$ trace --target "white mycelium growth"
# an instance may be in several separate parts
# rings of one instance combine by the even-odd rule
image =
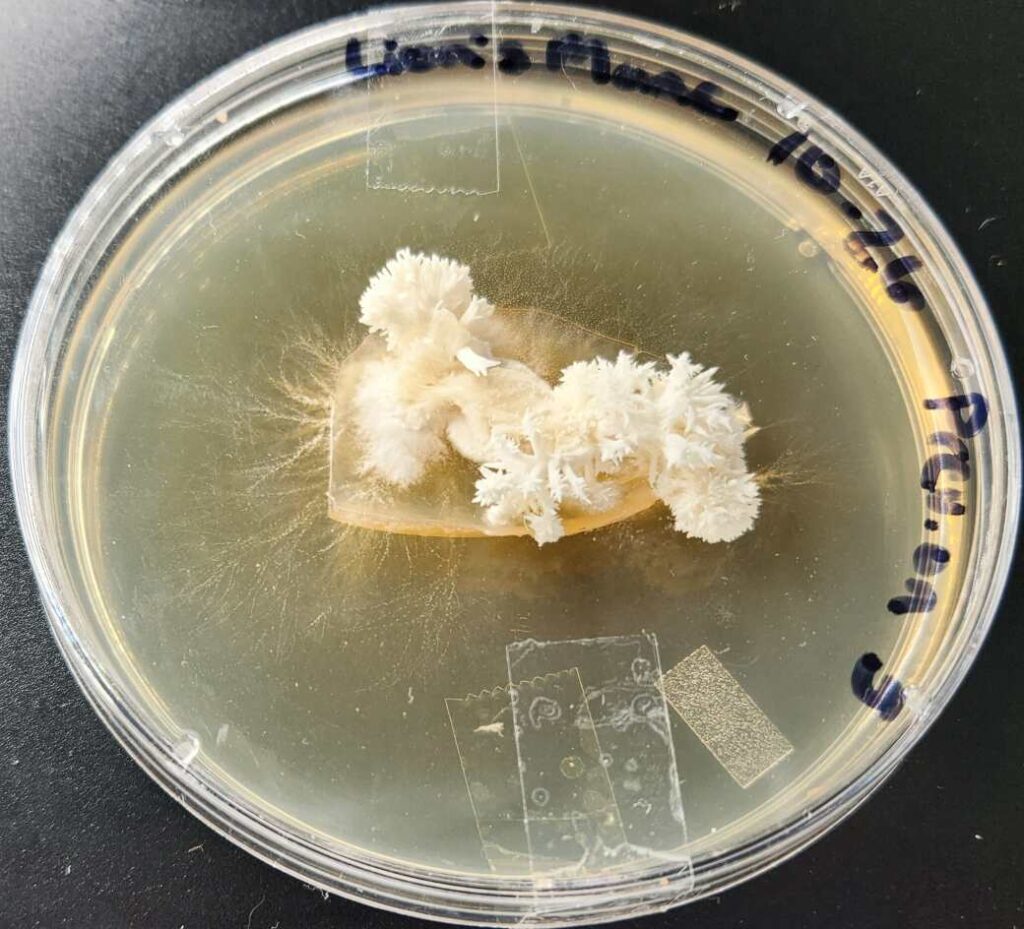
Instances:
[[[760,507],[759,488],[746,467],[742,442],[751,424],[745,409],[713,379],[717,369],[705,369],[685,354],[667,357],[667,367],[640,361],[624,351],[613,361],[601,357],[567,366],[554,386],[515,359],[492,357],[491,342],[497,323],[494,306],[474,293],[469,268],[451,260],[402,250],[375,276],[361,298],[361,322],[384,337],[387,351],[365,365],[355,396],[353,413],[364,472],[404,488],[417,483],[431,466],[453,452],[479,465],[474,502],[483,508],[485,523],[495,531],[523,525],[539,544],[557,541],[564,533],[563,514],[609,511],[621,501],[624,486],[641,478],[672,511],[676,530],[709,542],[731,541],[751,528]]]

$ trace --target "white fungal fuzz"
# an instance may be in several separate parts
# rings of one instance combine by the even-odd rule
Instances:
[[[487,526],[494,531],[522,526],[542,545],[562,538],[566,514],[599,513],[616,507],[627,484],[643,479],[672,512],[676,530],[709,542],[731,541],[750,529],[760,508],[759,488],[745,465],[743,442],[750,425],[749,412],[714,380],[716,369],[705,369],[685,354],[667,357],[667,368],[639,360],[624,351],[613,360],[600,357],[566,366],[554,386],[515,359],[495,357],[489,345],[497,330],[493,304],[474,294],[469,268],[449,259],[401,250],[372,280],[360,301],[360,321],[385,339],[386,352],[363,368],[355,394],[353,415],[365,473],[404,488],[417,483],[431,466],[453,452],[480,466],[473,501],[482,508]]]

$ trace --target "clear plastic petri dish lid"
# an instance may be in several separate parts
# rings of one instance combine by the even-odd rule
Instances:
[[[983,298],[947,234],[915,190],[876,149],[801,89],[722,48],[645,21],[572,7],[479,2],[384,9],[322,25],[271,44],[213,75],[145,125],[95,182],[55,243],[32,300],[17,354],[11,401],[11,464],[21,525],[54,635],[88,700],[136,761],[183,805],[237,845],[318,887],[388,909],[472,924],[587,924],[664,909],[720,891],[781,861],[826,832],[881,783],[948,702],[982,643],[1008,571],[1020,490],[1017,416],[1005,361]],[[346,432],[346,376],[365,336],[358,300],[370,277],[401,248],[448,256],[470,267],[476,291],[497,305],[509,352],[554,380],[565,363],[623,351],[661,366],[686,351],[746,404],[755,427],[745,445],[763,500],[754,528],[729,544],[684,539],[642,485],[611,521],[578,519],[555,544],[487,533],[465,492],[475,475],[453,471],[417,491],[368,494]]]

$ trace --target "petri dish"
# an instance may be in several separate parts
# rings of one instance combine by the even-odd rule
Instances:
[[[95,711],[141,766],[188,809],[239,846],[314,885],[379,907],[476,925],[582,925],[660,910],[718,892],[783,860],[831,829],[881,783],[948,702],[982,643],[1007,574],[1020,492],[1017,416],[1004,356],[981,294],[941,224],[909,183],[871,144],[801,89],[720,47],[639,19],[560,5],[473,2],[384,9],[334,21],[272,43],[211,76],[148,123],[97,179],[57,240],[35,291],[18,349],[11,401],[11,465],[22,528],[55,639]],[[746,442],[763,500],[754,529],[730,543],[683,538],[659,504],[542,547],[525,538],[408,530],[408,521],[338,519],[334,406],[340,368],[362,337],[358,301],[371,276],[400,248],[447,255],[471,268],[476,291],[521,320],[522,350],[543,352],[568,331],[654,359],[689,351],[747,405],[758,430]],[[437,516],[437,499],[419,494],[416,526]]]

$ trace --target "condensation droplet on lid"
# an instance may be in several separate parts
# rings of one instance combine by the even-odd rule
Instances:
[[[176,148],[182,145],[185,139],[184,133],[178,127],[172,127],[166,130],[158,131],[153,134],[153,140],[170,148]]]
[[[976,370],[973,362],[970,358],[958,357],[953,359],[950,365],[950,371],[953,376],[959,379],[965,379],[973,376]]]
[[[919,715],[924,709],[928,701],[926,697],[924,697],[916,686],[911,685],[903,688],[904,708],[914,714]]]
[[[809,239],[803,239],[798,246],[798,251],[804,258],[812,258],[818,255],[819,251],[818,245],[813,241]]]
[[[172,753],[175,760],[183,767],[187,768],[198,755],[201,745],[200,737],[195,732],[189,731],[185,731],[179,741],[174,747]]]
[[[807,107],[807,103],[796,99],[788,95],[778,103],[776,108],[778,113],[784,118],[791,119],[798,115]]]

